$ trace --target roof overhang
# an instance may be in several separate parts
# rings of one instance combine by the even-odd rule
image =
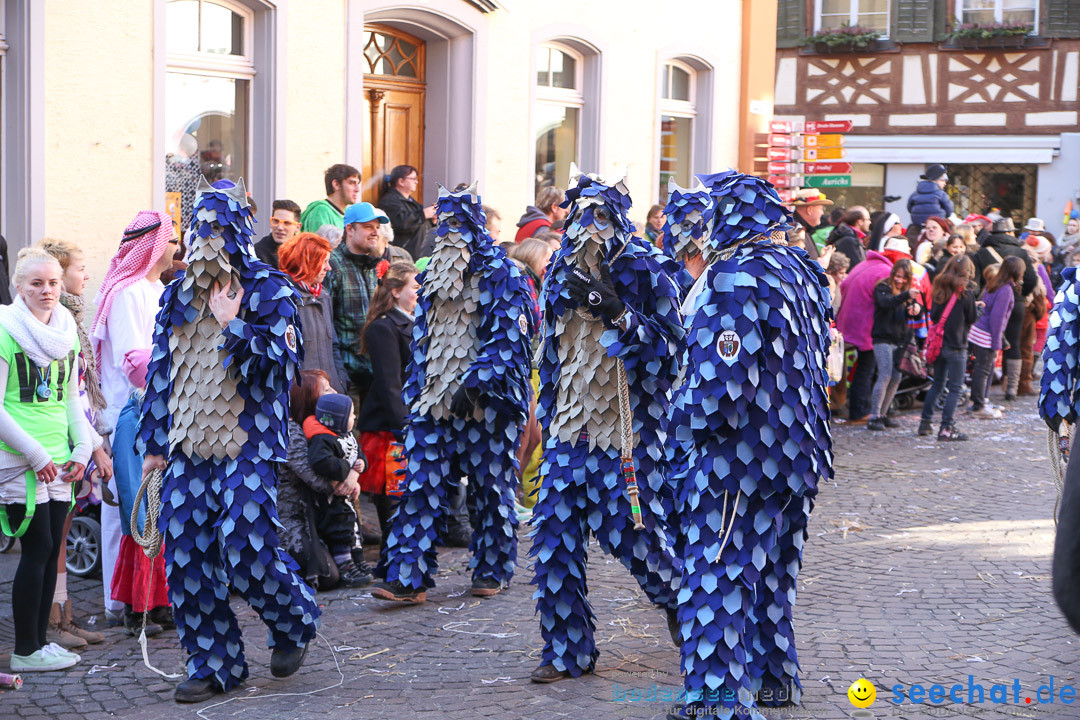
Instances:
[[[1049,164],[1060,151],[1061,135],[899,135],[846,135],[845,140],[845,160],[860,163],[995,163]]]

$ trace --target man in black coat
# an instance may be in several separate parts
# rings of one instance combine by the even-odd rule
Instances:
[[[1012,256],[1020,257],[1025,265],[1021,294],[1027,296],[1034,290],[1038,281],[1038,276],[1030,256],[1015,235],[1015,227],[1011,218],[1006,217],[994,221],[990,233],[974,256],[976,271],[976,278],[982,290],[985,284],[984,271],[986,267],[1001,262],[1006,258]]]

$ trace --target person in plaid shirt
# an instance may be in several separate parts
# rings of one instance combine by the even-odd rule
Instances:
[[[370,360],[361,353],[362,330],[365,324],[368,306],[377,284],[376,266],[383,259],[379,251],[379,224],[390,222],[387,216],[369,203],[363,202],[347,207],[344,217],[345,232],[344,241],[330,254],[331,271],[327,277],[332,305],[334,329],[336,335],[335,352],[345,372],[349,395],[353,398],[356,407],[360,407],[371,381],[372,373]]]

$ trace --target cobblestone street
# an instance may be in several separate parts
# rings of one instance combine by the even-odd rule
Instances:
[[[973,437],[968,443],[945,444],[916,436],[917,415],[904,415],[901,429],[878,433],[837,423],[837,480],[822,487],[811,525],[796,613],[805,694],[801,708],[765,712],[769,718],[847,718],[854,712],[845,692],[862,675],[877,686],[878,700],[869,710],[877,718],[978,717],[1080,717],[1080,707],[1038,704],[1036,690],[1042,684],[1077,684],[1079,642],[1061,617],[1049,592],[1055,491],[1047,462],[1045,430],[1028,398],[994,422],[959,417],[958,425]],[[68,671],[28,677],[22,690],[0,692],[0,718],[18,718],[309,718],[332,713],[335,718],[481,717],[564,718],[663,718],[669,702],[628,699],[655,687],[671,692],[680,687],[677,653],[668,638],[662,613],[648,605],[627,572],[593,547],[590,582],[601,654],[595,675],[542,687],[528,682],[541,648],[525,563],[508,591],[482,602],[469,596],[464,550],[444,551],[438,585],[421,607],[386,606],[357,592],[339,591],[319,595],[324,611],[320,637],[299,674],[279,682],[270,677],[264,629],[243,601],[235,600],[244,628],[252,678],[229,696],[197,706],[178,706],[171,700],[173,683],[144,668],[137,643],[111,628],[106,643],[84,652],[82,663]],[[893,705],[893,685],[963,685],[961,700],[967,703],[969,677],[986,691],[984,704]],[[0,557],[0,649],[11,649],[10,581],[18,556],[17,548]],[[151,662],[167,672],[184,672],[176,636],[163,635],[149,641]],[[74,581],[76,615],[101,611],[99,581]],[[1007,704],[992,704],[991,688],[996,682],[1008,686]],[[1013,679],[1020,680],[1019,702],[1013,702]]]

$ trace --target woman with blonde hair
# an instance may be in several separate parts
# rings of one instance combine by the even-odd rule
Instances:
[[[106,483],[113,475],[112,460],[106,449],[102,435],[108,432],[102,416],[107,404],[101,391],[93,349],[86,334],[85,321],[86,304],[83,295],[88,277],[84,252],[76,244],[65,240],[45,238],[37,246],[58,260],[62,270],[62,290],[59,303],[67,308],[74,318],[80,343],[79,364],[79,396],[89,425],[93,451],[94,475]],[[68,649],[79,649],[88,645],[104,642],[104,634],[83,629],[74,620],[67,590],[67,570],[66,541],[73,515],[69,513],[65,522],[63,540],[58,558],[56,587],[49,622],[48,639]]]
[[[0,439],[0,525],[6,533],[20,537],[21,555],[12,585],[15,647],[8,663],[14,672],[50,671],[72,667],[81,657],[46,639],[57,576],[57,564],[74,484],[82,478],[91,453],[90,429],[79,398],[77,362],[80,345],[74,317],[58,303],[63,286],[61,263],[38,247],[20,250],[14,273],[14,284],[18,294],[12,305],[0,307]]]

